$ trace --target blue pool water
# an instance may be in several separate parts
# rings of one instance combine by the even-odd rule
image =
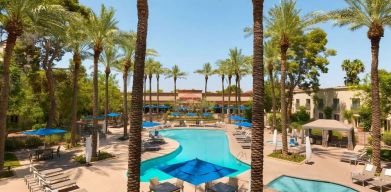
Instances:
[[[176,151],[167,155],[158,158],[152,159],[142,162],[141,167],[141,182],[148,182],[150,178],[156,177],[160,180],[170,179],[172,177],[157,169],[158,167],[182,162],[196,158],[222,166],[238,170],[238,171],[230,175],[231,176],[237,175],[251,168],[250,166],[236,159],[230,152],[228,140],[224,131],[216,130],[208,130],[186,129],[181,129],[177,130],[167,130],[159,131],[159,134],[165,137],[170,138],[179,142],[180,146]]]
[[[312,180],[310,180],[299,178],[287,176],[281,176],[279,177],[268,184],[268,187],[277,190],[281,192],[315,192],[313,191],[320,192],[358,192],[352,188],[334,183],[322,181]]]

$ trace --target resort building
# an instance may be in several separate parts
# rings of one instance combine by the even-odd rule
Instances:
[[[348,124],[348,120],[343,116],[343,110],[351,110],[353,113],[354,119],[353,117],[352,124],[355,129],[359,126],[360,120],[358,112],[362,103],[361,99],[363,91],[357,90],[352,90],[351,88],[344,86],[338,86],[340,87],[328,88],[324,88],[315,93],[302,90],[298,89],[294,91],[292,113],[298,111],[301,106],[305,107],[311,118],[316,119],[325,119],[327,118],[325,113],[327,110],[331,111],[331,118]],[[391,115],[383,122],[383,129],[389,131],[391,128]]]

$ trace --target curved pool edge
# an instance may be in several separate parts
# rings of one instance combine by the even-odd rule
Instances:
[[[180,145],[176,140],[164,137],[165,141],[166,139],[166,144],[162,145],[163,149],[164,150],[159,150],[159,153],[153,152],[146,152],[142,154],[141,159],[142,159],[140,163],[162,157],[168,155],[172,154],[180,148]],[[169,148],[166,148],[167,147]]]
[[[269,185],[276,181],[278,179],[282,177],[289,177],[297,179],[307,180],[310,181],[321,182],[337,185],[347,188],[351,189],[357,192],[360,192],[360,190],[358,190],[350,186],[347,186],[347,185],[336,182],[323,180],[321,179],[316,179],[303,177],[299,177],[285,174],[282,174],[280,175],[274,179],[272,181],[268,182],[266,186],[271,189],[274,189],[269,186]],[[274,190],[276,190],[275,188]]]

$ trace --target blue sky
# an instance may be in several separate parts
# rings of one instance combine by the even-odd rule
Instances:
[[[161,55],[157,58],[166,68],[178,64],[180,68],[188,73],[187,79],[178,81],[178,89],[202,89],[204,82],[202,77],[193,73],[196,69],[201,68],[204,63],[209,62],[213,64],[219,59],[227,58],[229,48],[237,47],[242,49],[244,54],[252,55],[252,39],[244,37],[243,28],[252,24],[252,7],[251,0],[149,0],[150,12],[149,18],[148,47],[156,49]],[[318,25],[328,33],[329,47],[337,50],[337,56],[330,58],[329,73],[321,75],[321,87],[329,87],[343,85],[344,74],[340,66],[344,59],[361,59],[365,64],[367,73],[370,68],[370,43],[366,36],[366,28],[352,32],[345,28],[333,27],[331,23]],[[80,2],[98,12],[101,4],[114,7],[116,11],[116,18],[119,22],[118,27],[126,31],[132,30],[136,31],[137,19],[136,0],[80,0]],[[326,11],[346,7],[344,0],[297,0],[297,6],[303,14],[320,10]],[[379,68],[391,70],[391,30],[387,29],[381,44]],[[221,87],[219,77],[211,77],[208,86],[210,90],[217,90]],[[167,91],[173,90],[172,79],[162,79],[161,88]],[[245,77],[242,83],[242,88],[249,91],[252,87],[251,77]],[[265,0],[265,14],[270,7],[279,2],[279,0]],[[67,66],[68,59],[63,59],[59,66]],[[92,62],[87,60],[83,63],[89,68]],[[120,84],[122,84],[120,76],[117,75]]]

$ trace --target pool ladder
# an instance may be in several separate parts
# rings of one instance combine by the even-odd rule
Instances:
[[[237,163],[239,164],[243,163],[241,162],[243,158],[246,159],[247,159],[247,156],[245,152],[243,151],[241,151],[237,154],[236,158],[237,156]]]

